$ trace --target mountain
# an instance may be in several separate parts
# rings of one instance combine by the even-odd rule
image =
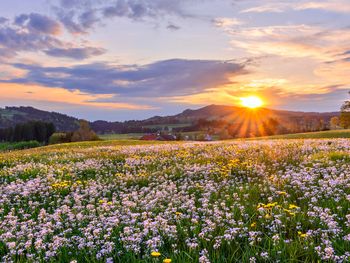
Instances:
[[[264,108],[255,109],[253,110],[236,106],[214,105],[209,105],[196,110],[188,109],[178,114],[167,116],[155,116],[151,118],[137,121],[133,120],[122,122],[112,122],[100,120],[96,121],[90,123],[92,129],[98,133],[121,133],[154,132],[163,128],[171,129],[175,131],[187,131],[228,129],[234,134],[234,130],[245,129],[243,137],[251,134],[256,134],[259,129],[264,129],[268,126],[274,125],[274,130],[279,130],[279,133],[291,132],[310,131],[329,128],[328,126],[330,119],[334,116],[338,116],[340,112],[329,112],[325,113],[311,112],[276,110]],[[58,131],[72,131],[78,129],[78,119],[61,113],[39,110],[32,107],[7,107],[0,110],[0,128],[4,128],[32,120],[39,120],[53,123]]]
[[[98,121],[92,123],[92,127],[97,133],[111,132],[122,133],[145,132],[153,132],[164,129],[170,129],[174,132],[196,131],[200,130],[214,132],[218,132],[223,129],[229,130],[231,135],[235,137],[245,137],[249,136],[276,133],[288,133],[314,131],[328,129],[331,118],[339,115],[339,112],[327,112],[325,113],[278,110],[264,108],[252,109],[234,106],[216,105],[209,105],[196,110],[188,109],[178,114],[169,116],[155,116],[151,118],[140,121],[114,122]]]
[[[55,126],[57,131],[72,131],[78,129],[78,119],[73,117],[68,116],[64,114],[54,112],[50,112],[41,110],[31,107],[5,107],[4,109],[0,108],[0,128],[5,128],[9,127],[14,126],[19,123],[24,123],[29,121],[36,120],[48,122],[52,122]]]
[[[153,117],[145,120],[142,122],[153,124],[160,123],[164,124],[169,123],[190,123],[195,122],[201,119],[212,120],[224,120],[230,122],[239,122],[244,121],[248,117],[256,116],[261,120],[272,118],[314,118],[318,119],[321,118],[325,121],[329,121],[331,117],[339,115],[339,112],[326,112],[322,113],[316,112],[289,111],[283,110],[276,110],[264,108],[250,109],[242,107],[221,105],[209,105],[196,110],[188,109],[179,114],[171,116],[160,117],[160,116]]]

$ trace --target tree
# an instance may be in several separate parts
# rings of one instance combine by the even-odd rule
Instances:
[[[339,126],[339,117],[335,116],[331,118],[330,123],[331,129],[337,129]]]
[[[350,128],[350,100],[346,100],[341,107],[341,112],[339,120],[339,123],[342,128]],[[350,92],[349,93],[350,95]]]
[[[85,120],[80,120],[79,123],[80,124],[80,128],[76,131],[73,134],[71,140],[72,142],[85,141],[92,141],[97,140],[99,139],[95,132],[90,128],[89,123]]]

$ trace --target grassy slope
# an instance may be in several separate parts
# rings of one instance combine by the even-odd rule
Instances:
[[[110,135],[100,136],[103,141],[85,142],[69,143],[39,147],[30,151],[42,152],[60,150],[64,150],[78,148],[88,148],[102,146],[116,146],[139,145],[149,145],[169,143],[182,143],[180,142],[146,141],[138,140],[140,134],[114,134]],[[291,134],[260,137],[244,139],[239,140],[257,140],[280,139],[302,139],[343,138],[350,138],[350,129],[346,130],[337,130],[305,133]],[[1,145],[0,146],[0,152],[1,150]]]
[[[288,134],[282,135],[266,136],[262,137],[250,138],[251,139],[257,140],[268,139],[312,139],[333,138],[350,138],[350,129],[346,129],[348,130],[333,130],[329,131],[313,132],[304,133]]]

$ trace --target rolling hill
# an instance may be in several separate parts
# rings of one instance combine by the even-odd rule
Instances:
[[[70,131],[78,129],[78,119],[73,117],[67,116],[67,115],[55,112],[50,112],[41,110],[31,107],[5,107],[4,109],[0,108],[0,128],[5,128],[14,126],[19,123],[23,123],[35,120],[48,122],[52,122],[55,126],[57,131]]]
[[[108,133],[152,132],[166,126],[176,131],[189,131],[216,126],[223,126],[234,125],[239,126],[246,125],[247,122],[256,126],[263,125],[267,122],[272,119],[276,120],[283,128],[293,132],[302,127],[301,131],[305,131],[312,130],[314,126],[321,125],[327,126],[330,120],[334,116],[338,116],[340,112],[330,112],[324,113],[275,110],[264,108],[252,110],[245,108],[233,106],[217,105],[209,105],[196,110],[188,109],[178,114],[169,116],[155,116],[151,118],[143,120],[133,120],[122,122],[112,122],[100,120],[96,121],[90,123],[92,129],[101,134]],[[77,129],[78,125],[78,119],[61,113],[44,111],[30,107],[7,107],[0,110],[0,128],[4,128],[32,120],[39,120],[54,123],[58,131],[71,131]]]

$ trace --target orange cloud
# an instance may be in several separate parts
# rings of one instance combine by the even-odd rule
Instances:
[[[0,100],[9,101],[15,101],[19,99],[23,100],[27,100],[28,102],[39,101],[44,101],[50,103],[61,103],[84,106],[88,106],[105,108],[114,109],[128,109],[132,110],[153,109],[151,106],[126,103],[114,102],[103,102],[103,100],[107,100],[113,98],[114,95],[108,94],[102,94],[94,95],[86,93],[82,93],[78,90],[74,91],[69,91],[65,89],[61,88],[47,88],[36,85],[28,85],[9,83],[0,83]],[[97,101],[101,99],[101,102]]]

